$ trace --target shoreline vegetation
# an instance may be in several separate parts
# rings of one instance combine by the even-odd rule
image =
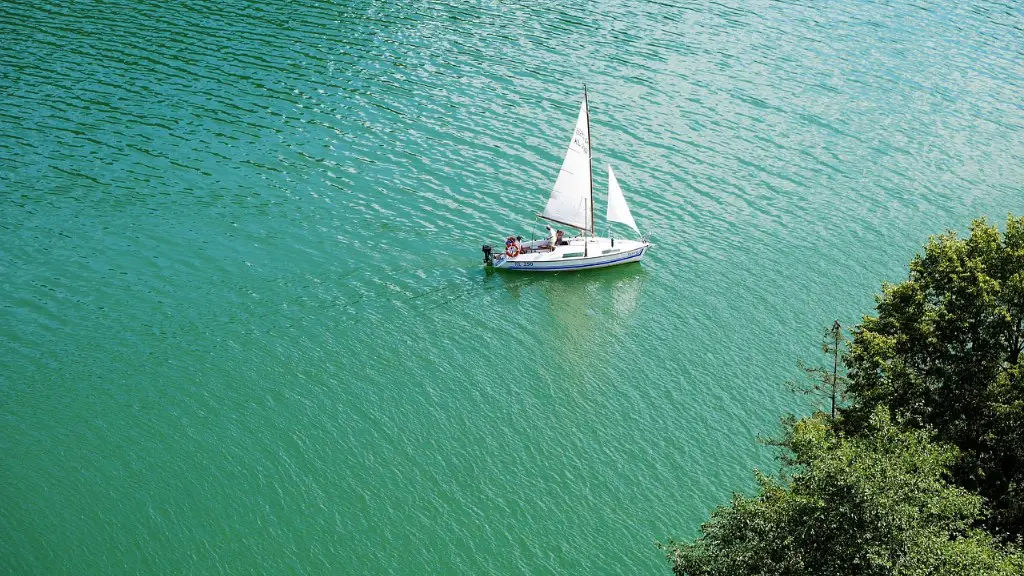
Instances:
[[[754,471],[759,489],[754,497],[735,493],[730,503],[715,510],[695,541],[658,543],[678,576],[806,575],[1013,576],[1024,574],[1024,366],[1024,218],[1010,215],[1002,232],[983,218],[974,221],[966,238],[952,231],[932,237],[910,263],[908,279],[896,284],[883,283],[873,316],[867,316],[847,334],[836,322],[824,337],[828,366],[804,369],[811,381],[792,386],[798,391],[831,400],[832,410],[817,411],[806,418],[784,417],[782,438],[767,442],[779,449],[780,470],[775,476]]]

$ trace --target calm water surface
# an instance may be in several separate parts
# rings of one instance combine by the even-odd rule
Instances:
[[[1024,14],[1018,2],[550,2],[65,1],[0,3],[0,572],[16,574],[668,574],[654,540],[691,536],[711,508],[751,485],[751,468],[774,466],[754,437],[774,432],[780,414],[808,407],[784,391],[799,359],[814,360],[820,333],[835,319],[856,323],[883,280],[900,280],[910,257],[929,233],[962,228],[975,216],[1024,212]],[[514,231],[533,231],[566,147],[585,81],[589,87],[599,206],[603,205],[604,165],[612,162],[637,219],[657,245],[641,266],[543,277],[485,274],[478,247]]]

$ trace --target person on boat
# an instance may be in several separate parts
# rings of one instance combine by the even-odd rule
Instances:
[[[555,245],[562,246],[569,245],[568,241],[564,240],[564,232],[561,230],[556,230],[556,236]]]
[[[545,226],[548,232],[548,236],[540,241],[537,245],[537,249],[553,249],[555,238],[555,234],[553,230],[550,226]]]

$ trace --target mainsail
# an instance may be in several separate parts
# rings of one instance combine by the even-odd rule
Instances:
[[[626,203],[624,196],[610,165],[608,167],[609,178],[608,205],[607,220],[617,222],[628,225],[640,235],[640,232],[636,224]]]
[[[541,216],[550,220],[584,230],[593,231],[592,212],[592,196],[590,142],[587,100],[582,103],[572,139],[570,143],[551,195]]]

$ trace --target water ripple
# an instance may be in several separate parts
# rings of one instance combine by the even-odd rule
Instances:
[[[1019,7],[1011,2],[885,4],[778,2],[598,2],[587,7],[489,2],[130,2],[116,0],[0,5],[0,196],[0,289],[0,449],[4,454],[1,526],[6,550],[0,571],[23,573],[637,573],[667,569],[652,540],[690,534],[712,506],[750,483],[749,469],[770,462],[752,437],[773,431],[783,410],[804,409],[783,391],[798,358],[813,360],[821,327],[868,312],[879,281],[902,278],[902,265],[926,236],[978,216],[1021,212],[1024,35]],[[589,88],[596,173],[613,163],[638,221],[657,243],[644,266],[544,277],[485,274],[477,248],[513,231],[540,232],[536,219],[558,170],[585,81]]]

